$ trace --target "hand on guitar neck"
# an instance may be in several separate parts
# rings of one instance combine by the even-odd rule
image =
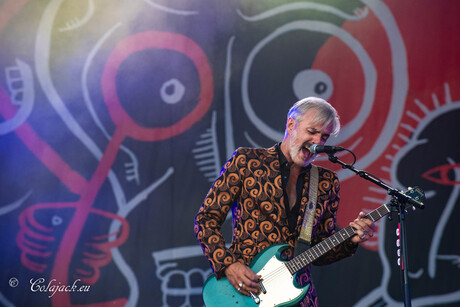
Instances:
[[[238,262],[231,265],[225,271],[227,276],[217,280],[216,276],[212,275],[206,280],[203,290],[203,299],[207,307],[236,306],[250,307],[257,306],[263,307],[284,306],[292,306],[301,302],[308,293],[311,283],[303,285],[298,284],[295,279],[298,272],[347,240],[356,244],[363,242],[372,237],[375,231],[375,222],[391,212],[391,201],[366,214],[361,212],[356,219],[350,225],[335,232],[335,233],[314,245],[296,257],[288,261],[281,259],[280,254],[293,247],[287,244],[272,245],[260,252],[252,261],[249,267]],[[404,194],[417,201],[424,199],[424,191],[417,187],[408,189]],[[404,209],[413,206],[407,203]]]
[[[236,262],[227,267],[225,274],[231,284],[243,295],[250,296],[250,292],[256,294],[260,292],[260,287],[258,281],[261,276],[256,274],[247,266],[239,262]],[[355,235],[350,239],[353,243],[357,244],[365,241],[372,237],[376,229],[374,222],[366,218],[364,212],[360,212],[357,218],[349,224],[355,230]]]
[[[364,212],[360,212],[357,219],[350,223],[349,225],[354,229],[356,234],[350,239],[353,243],[357,244],[365,241],[373,237],[373,235],[376,229],[375,227],[375,223],[373,222],[369,219],[365,218],[366,214]]]
[[[227,267],[225,274],[229,281],[238,291],[240,293],[249,297],[251,292],[255,294],[259,293],[260,289],[258,282],[261,276],[256,274],[247,266],[239,262],[236,262]]]

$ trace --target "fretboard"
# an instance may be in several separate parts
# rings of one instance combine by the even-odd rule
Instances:
[[[354,229],[350,225],[338,231],[333,235],[324,240],[302,253],[285,264],[292,275],[294,274],[326,253],[342,243],[346,240],[353,236],[355,233]],[[367,218],[374,222],[378,220],[390,212],[387,204],[384,204],[376,209],[369,213],[366,217]]]

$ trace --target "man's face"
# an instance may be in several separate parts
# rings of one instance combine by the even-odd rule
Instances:
[[[289,134],[289,154],[292,161],[298,166],[303,167],[309,164],[314,159],[316,155],[311,153],[309,149],[312,144],[324,145],[329,137],[332,130],[332,123],[331,123],[325,127],[323,123],[315,123],[316,111],[308,111],[303,116],[299,118],[296,125],[294,118],[289,118],[288,121],[287,126]]]

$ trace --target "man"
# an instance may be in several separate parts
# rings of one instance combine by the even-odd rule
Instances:
[[[310,164],[316,156],[308,150],[312,144],[324,145],[329,137],[338,133],[340,125],[336,110],[324,99],[309,97],[295,103],[289,111],[286,125],[285,136],[282,142],[268,149],[258,148],[253,149],[243,148],[237,149],[230,160],[224,166],[219,177],[211,187],[195,219],[195,234],[217,278],[226,276],[228,280],[241,294],[259,293],[258,276],[248,266],[255,256],[268,246],[285,243],[294,248],[302,226],[306,205],[309,199]],[[335,233],[336,217],[339,201],[339,183],[336,173],[318,166],[319,181],[316,208],[311,235],[311,246]],[[370,220],[362,218],[366,215],[362,211],[356,220],[349,224],[355,229],[355,235],[313,262],[316,265],[328,264],[354,254],[359,244],[373,236],[376,227]],[[231,208],[233,216],[233,232],[232,245],[227,249],[220,228]],[[301,306],[317,306],[318,302],[312,283]],[[299,278],[299,282],[303,285],[311,283],[309,265]],[[287,252],[287,257],[292,257],[292,249]]]

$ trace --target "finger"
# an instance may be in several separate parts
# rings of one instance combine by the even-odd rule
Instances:
[[[373,233],[374,230],[373,229],[371,225],[369,225],[373,223],[369,220],[365,219],[360,220],[356,219],[352,224],[355,229],[359,231],[365,231],[368,233]]]
[[[249,267],[245,267],[244,274],[245,278],[247,278],[248,282],[246,283],[245,284],[249,286],[256,286],[261,276],[262,275],[258,275],[252,271]]]
[[[364,223],[365,224],[369,227],[371,228],[375,228],[375,223],[369,219],[365,218],[361,218],[363,219],[359,219],[359,221]]]
[[[253,292],[254,293],[258,293],[260,289],[259,284],[254,282],[249,279],[247,279],[244,283],[243,287],[241,288],[248,292],[249,291]]]
[[[248,268],[248,269],[246,273],[246,278],[245,283],[244,281],[245,287],[244,287],[247,291],[258,292],[259,290],[259,286],[258,281],[260,277],[260,276],[255,274],[253,271]]]
[[[244,284],[244,282],[240,282],[236,285],[236,289],[240,294],[245,295],[250,295],[248,291],[249,290]]]
[[[252,271],[249,267],[246,266],[245,269],[244,273],[246,277],[252,280],[257,281],[261,276],[256,274],[256,273]]]
[[[369,236],[372,237],[375,231],[375,224],[369,220],[366,219],[362,221],[364,221],[364,225],[363,227],[364,231],[366,231]]]
[[[351,222],[350,225],[353,229],[354,227],[355,237],[356,235],[359,239],[359,241],[354,241],[357,243],[360,241],[364,241],[364,240],[368,234],[364,227],[359,224],[355,222]]]
[[[375,223],[370,220],[371,219],[365,218],[366,214],[364,212],[360,212],[358,217],[357,220],[360,221],[364,222],[368,227],[374,231],[375,231]]]
[[[258,293],[259,291],[258,279],[260,278],[260,275],[255,274],[250,268],[244,265],[238,263],[232,266],[231,268],[227,269],[226,273],[227,277],[236,290],[240,293],[244,295],[250,295],[249,292],[250,291],[254,293]]]
[[[245,285],[244,285],[242,289],[240,291],[241,294],[249,296],[251,295],[250,293],[256,294],[260,293],[260,289],[256,288],[251,288]]]
[[[236,283],[231,283],[236,290],[241,293],[243,285],[243,283],[242,282],[238,282]]]
[[[260,278],[260,275],[257,275],[251,271],[244,276],[247,278],[247,282],[245,282],[246,285],[252,287],[256,287],[258,286],[258,282]]]

